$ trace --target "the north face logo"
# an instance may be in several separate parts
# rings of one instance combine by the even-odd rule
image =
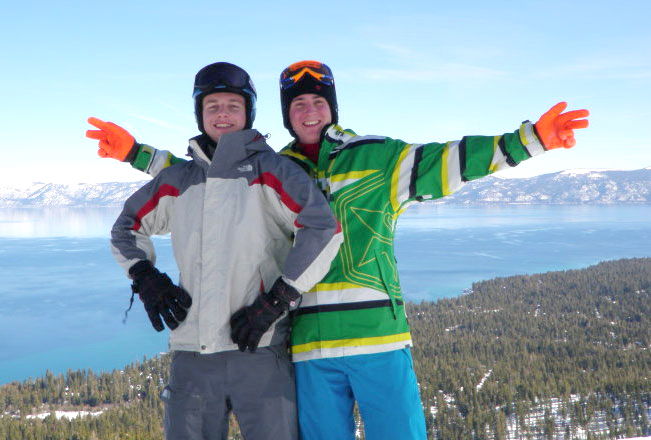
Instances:
[[[250,172],[254,169],[253,168],[251,164],[247,164],[239,167],[236,169],[240,172]]]

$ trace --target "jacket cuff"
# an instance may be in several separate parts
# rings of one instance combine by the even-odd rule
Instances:
[[[134,143],[131,148],[129,152],[126,156],[122,161],[125,162],[132,164],[138,154],[139,150],[140,150],[141,144],[138,143],[134,141]]]
[[[147,172],[148,169],[151,163],[156,151],[153,147],[145,144],[135,144],[137,147],[137,151],[134,158],[130,162],[132,167],[140,171]]]
[[[270,290],[269,293],[291,310],[298,308],[302,299],[302,295],[293,287],[284,281],[283,277],[279,277],[274,284]]]
[[[536,132],[534,124],[527,120],[522,123],[519,130],[519,137],[522,144],[525,149],[531,157],[539,155],[547,151]]]
[[[152,270],[154,267],[149,260],[140,260],[129,268],[128,273],[132,279],[136,279],[146,273]]]

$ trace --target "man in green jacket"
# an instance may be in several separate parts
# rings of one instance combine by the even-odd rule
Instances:
[[[356,400],[363,420],[367,439],[426,439],[425,422],[410,350],[412,343],[393,250],[394,229],[399,215],[412,203],[439,198],[451,194],[467,182],[516,165],[529,158],[555,148],[571,148],[575,143],[573,129],[588,127],[586,109],[564,113],[567,104],[559,103],[541,117],[535,125],[526,121],[514,132],[496,136],[467,136],[456,142],[412,144],[382,136],[360,136],[339,126],[334,77],[326,65],[316,61],[302,61],[285,68],[279,80],[284,125],[295,139],[280,152],[302,165],[326,195],[343,229],[344,241],[326,277],[305,295],[293,321],[291,352],[295,366],[300,431],[304,439],[354,439],[353,407]],[[130,155],[134,167],[156,175],[161,165],[176,160],[169,153],[129,141],[120,144],[110,142],[108,133],[99,155],[124,159]]]

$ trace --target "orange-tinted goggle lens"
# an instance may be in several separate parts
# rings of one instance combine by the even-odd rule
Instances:
[[[281,88],[289,88],[296,84],[307,74],[311,76],[319,82],[330,86],[334,84],[334,80],[332,73],[328,67],[321,63],[316,61],[303,61],[292,64],[284,71],[281,77]]]

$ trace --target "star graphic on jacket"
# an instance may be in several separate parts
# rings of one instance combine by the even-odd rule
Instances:
[[[370,240],[366,246],[362,256],[358,262],[358,266],[361,267],[375,260],[376,258],[375,249],[385,247],[376,245],[377,241],[385,245],[391,245],[393,238],[391,234],[381,233],[382,232],[388,232],[392,231],[393,222],[390,214],[382,210],[374,210],[354,207],[350,207],[350,210],[364,227],[369,231]],[[380,231],[373,225],[384,224]]]

